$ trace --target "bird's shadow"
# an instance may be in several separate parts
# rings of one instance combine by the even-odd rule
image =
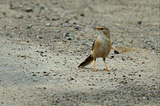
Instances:
[[[82,67],[78,69],[83,69],[94,72],[103,71],[110,72],[112,71],[108,71],[104,68],[105,69],[101,68],[102,69],[96,69],[96,71],[94,71],[94,68],[85,67]]]

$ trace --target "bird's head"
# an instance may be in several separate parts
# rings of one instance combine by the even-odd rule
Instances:
[[[104,26],[93,28],[99,31],[101,33],[102,33],[107,36],[110,37],[110,31],[107,27]]]

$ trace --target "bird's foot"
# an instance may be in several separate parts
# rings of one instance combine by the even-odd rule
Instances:
[[[104,70],[110,71],[112,70],[108,70],[107,68],[104,68]]]
[[[94,69],[95,72],[98,70]]]

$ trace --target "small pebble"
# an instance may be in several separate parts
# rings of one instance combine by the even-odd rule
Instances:
[[[119,54],[119,51],[115,50],[114,51],[115,54]]]
[[[17,19],[23,19],[25,17],[22,15],[18,15],[14,17]]]
[[[50,73],[46,73],[42,76],[49,76]]]
[[[50,94],[50,97],[54,97],[55,94],[51,93],[53,94]]]
[[[39,39],[43,39],[43,37],[39,36],[36,37]]]
[[[141,25],[142,23],[142,21],[138,21],[137,24]]]
[[[46,26],[49,27],[52,25],[49,23],[47,23]]]
[[[133,74],[128,74],[129,76],[133,76]]]
[[[33,10],[31,7],[27,7],[23,9],[25,10],[23,11],[28,12],[32,12]]]
[[[56,76],[57,74],[58,73],[53,73],[53,76]]]
[[[74,80],[74,78],[70,78],[70,80]]]
[[[69,37],[70,35],[70,33],[63,33],[63,37]]]
[[[81,13],[83,14],[81,14],[79,15],[84,17],[85,15],[86,14]]]
[[[124,81],[120,81],[119,83],[124,83]]]
[[[52,21],[56,21],[60,19],[59,17],[54,17],[53,16]]]
[[[72,37],[68,37],[67,40],[73,40],[73,38]]]
[[[75,79],[71,77],[71,78],[68,79],[68,81],[74,80]]]
[[[110,56],[113,58],[114,58],[114,56]]]
[[[42,53],[39,54],[43,57],[44,57],[44,54]]]
[[[38,80],[33,80],[33,82],[38,82]]]
[[[57,30],[53,30],[53,32],[59,33],[61,31]]]
[[[127,84],[127,81],[124,81],[124,84]]]
[[[33,76],[37,76],[34,72]]]
[[[110,59],[114,58],[114,56],[112,56],[108,59]]]
[[[29,29],[33,26],[31,24],[26,27]]]
[[[90,86],[95,86],[95,84],[91,83],[92,84],[87,84]]]
[[[79,26],[75,26],[74,29],[79,30],[81,28]]]

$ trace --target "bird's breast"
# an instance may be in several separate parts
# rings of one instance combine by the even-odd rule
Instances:
[[[111,47],[111,42],[109,38],[107,37],[102,36],[98,36],[98,37],[95,44],[95,50],[94,48],[92,55],[93,53],[93,56],[98,58],[99,57],[103,57],[103,58],[107,57],[108,53],[109,54]]]

